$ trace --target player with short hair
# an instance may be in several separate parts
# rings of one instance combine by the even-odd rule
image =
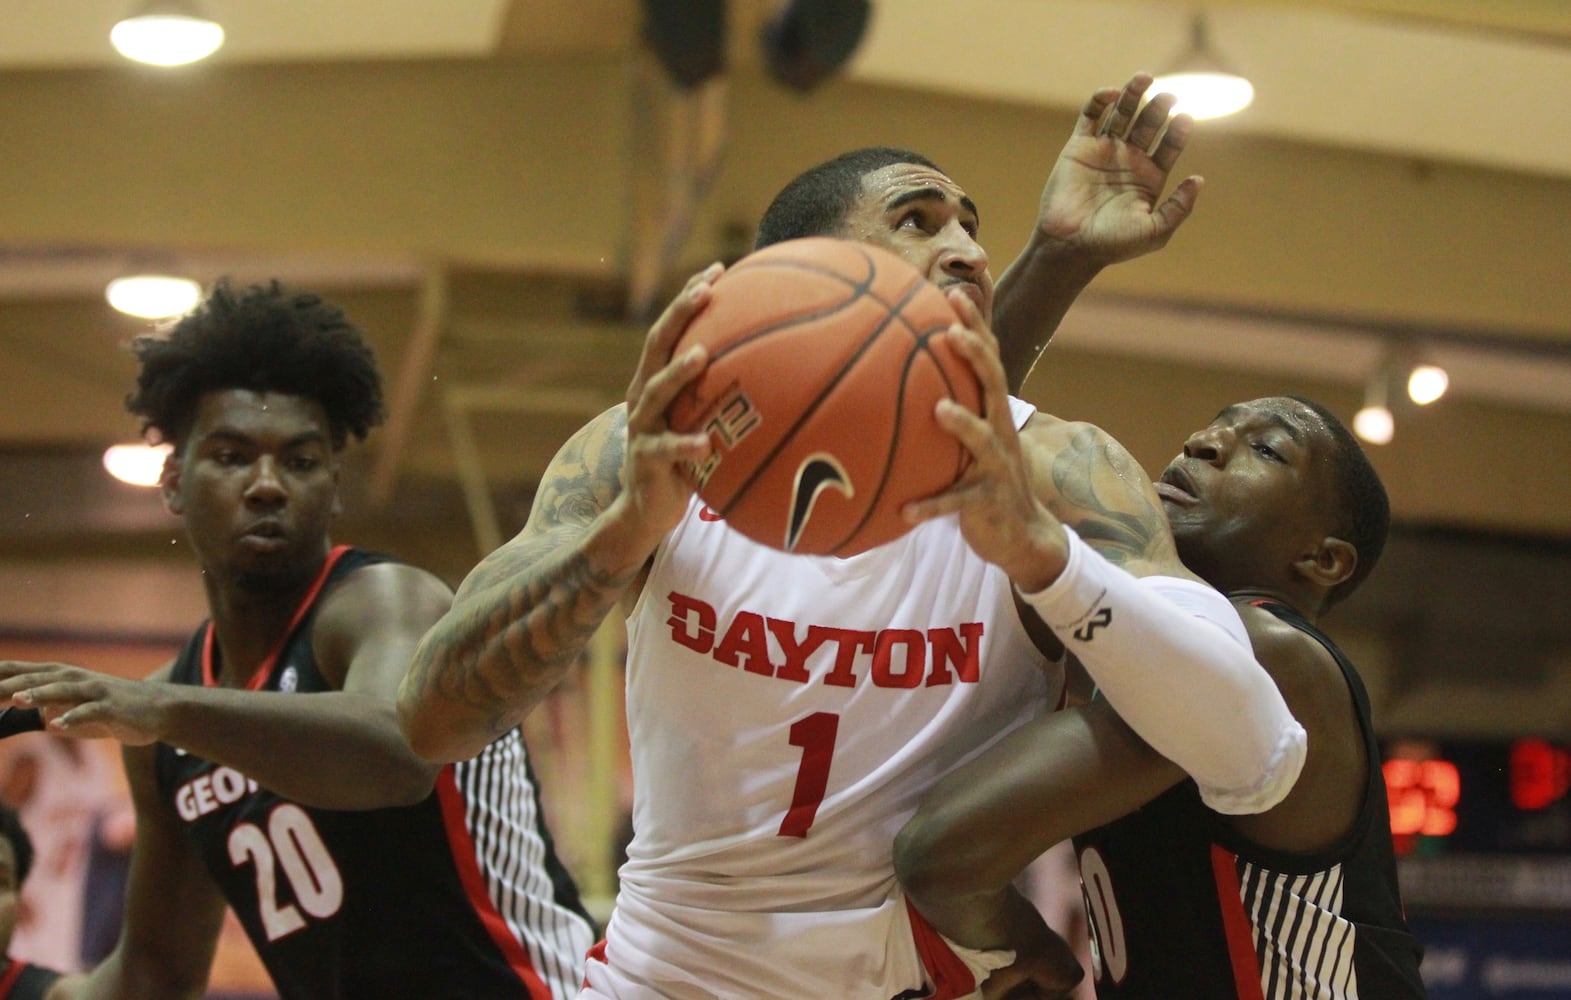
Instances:
[[[340,452],[350,437],[361,438],[382,419],[381,383],[371,351],[341,310],[316,295],[275,283],[239,288],[223,283],[164,336],[138,338],[133,346],[142,368],[128,407],[173,448],[160,483],[166,508],[181,517],[201,568],[210,614],[174,660],[144,681],[126,680],[63,664],[0,663],[0,699],[40,708],[56,734],[120,739],[138,818],[124,926],[115,951],[91,973],[61,980],[51,1000],[81,997],[198,997],[206,984],[226,902],[235,911],[284,999],[419,997],[549,1000],[574,993],[593,932],[544,826],[520,731],[506,728],[455,764],[436,769],[413,753],[401,735],[392,702],[419,638],[452,604],[449,587],[429,573],[386,556],[330,542],[330,527],[339,507]]]
[[[1316,622],[1371,572],[1384,545],[1390,507],[1375,469],[1344,425],[1322,405],[1299,397],[1272,397],[1231,405],[1189,438],[1153,487],[1123,449],[1095,427],[1080,431],[1088,447],[1068,447],[1055,463],[1075,495],[1095,499],[1064,519],[1108,523],[1170,529],[1183,563],[1235,601],[1256,654],[1309,734],[1307,756],[1292,792],[1268,808],[1231,816],[1207,801],[1202,787],[1136,735],[1112,709],[1124,707],[1110,697],[1035,720],[939,782],[899,837],[896,866],[917,907],[943,932],[969,946],[986,948],[1005,937],[998,927],[1012,905],[1011,882],[1039,853],[1073,835],[1091,919],[1098,997],[1155,1000],[1177,997],[1297,998],[1421,998],[1420,947],[1406,928],[1395,869],[1389,814],[1369,700],[1356,669]],[[1172,714],[1194,725],[1196,715],[1175,704]]]
[[[415,749],[434,760],[462,756],[520,720],[566,674],[603,618],[619,605],[628,616],[627,708],[635,780],[634,832],[606,940],[587,964],[588,997],[957,997],[969,993],[1016,950],[1035,958],[1050,948],[1058,965],[1038,980],[1063,990],[1080,978],[1080,968],[1034,912],[1017,911],[1008,943],[989,952],[953,947],[909,907],[894,882],[891,843],[923,791],[945,773],[1062,697],[1055,634],[1016,603],[1015,585],[1042,589],[1065,571],[1071,541],[1041,498],[1054,488],[1023,459],[1040,446],[1031,406],[1008,397],[1003,364],[986,326],[994,289],[972,199],[928,159],[898,153],[858,162],[851,201],[821,212],[792,207],[812,180],[793,182],[767,215],[761,234],[837,235],[887,248],[945,289],[965,322],[948,335],[982,380],[987,414],[968,423],[942,407],[938,417],[976,457],[962,484],[903,538],[848,558],[793,556],[752,543],[703,510],[686,471],[711,453],[707,435],[670,433],[664,412],[706,361],[701,348],[675,352],[681,332],[706,303],[718,265],[694,277],[652,328],[626,400],[572,436],[544,475],[525,529],[485,559],[461,586],[453,609],[424,639],[399,704]],[[1045,188],[1036,237],[1006,279],[1021,286],[1014,328],[1039,334],[1031,318],[1054,322],[1097,266],[1159,246],[1188,212],[1199,181],[1186,181],[1164,202],[1159,194],[1187,134],[1188,118],[1167,119],[1173,99],[1159,96],[1137,114],[1149,76],[1092,98]],[[1269,761],[1267,752],[1300,731],[1242,643],[1228,656],[1212,642],[1206,651],[1267,706],[1259,725],[1201,741],[1216,763],[1217,794],[1283,794],[1297,772],[1291,751]],[[1177,633],[1219,626],[1193,618],[1122,574],[1133,589],[1127,613],[1166,615]],[[1182,571],[1159,533],[1128,542],[1131,569]],[[774,224],[779,214],[811,223]]]

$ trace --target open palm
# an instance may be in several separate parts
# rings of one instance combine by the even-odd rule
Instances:
[[[1121,91],[1110,88],[1096,92],[1082,108],[1072,136],[1063,149],[1045,185],[1039,206],[1038,227],[1043,238],[1073,244],[1081,253],[1103,264],[1127,260],[1162,247],[1191,212],[1203,181],[1198,176],[1185,177],[1165,200],[1161,195],[1189,136],[1193,121],[1186,115],[1170,115],[1174,100],[1171,95],[1159,95],[1141,107],[1141,101],[1152,80],[1148,74],[1137,74]]]

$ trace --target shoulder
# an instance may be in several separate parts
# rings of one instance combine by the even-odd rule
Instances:
[[[437,576],[416,566],[396,561],[383,561],[355,568],[334,582],[323,594],[318,604],[317,628],[344,619],[354,620],[384,613],[417,613],[424,609],[449,605],[452,599],[452,589]]]
[[[1278,617],[1264,608],[1247,601],[1235,599],[1234,603],[1247,630],[1258,661],[1269,672],[1291,705],[1296,694],[1300,700],[1309,697],[1330,698],[1338,704],[1344,704],[1349,696],[1347,685],[1339,665],[1328,648],[1313,635]]]
[[[1111,438],[1097,426],[1083,421],[1066,420],[1038,409],[1031,413],[1021,430],[1022,437],[1041,444],[1065,444],[1073,440],[1078,436],[1090,435]]]
[[[1193,578],[1178,559],[1167,519],[1149,477],[1119,441],[1095,424],[1063,420],[1038,412],[1021,432],[1022,447],[1027,457],[1033,491],[1050,512],[1101,555],[1138,576],[1162,574]]]
[[[367,648],[367,642],[393,641],[422,635],[451,608],[454,592],[445,582],[424,569],[394,560],[359,566],[335,581],[319,600],[311,628],[311,642],[322,672],[341,685],[343,673],[357,652]]]
[[[1149,478],[1121,442],[1097,425],[1082,421],[1065,420],[1037,411],[1020,431],[1022,444],[1038,463],[1048,463],[1054,482],[1059,489],[1084,482],[1098,475],[1133,476],[1137,484],[1149,487]]]

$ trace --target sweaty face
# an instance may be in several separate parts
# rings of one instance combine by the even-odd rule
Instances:
[[[899,163],[870,172],[862,177],[862,193],[847,215],[840,235],[884,248],[901,257],[941,288],[963,287],[990,322],[993,297],[993,280],[989,271],[987,254],[976,240],[979,221],[976,206],[954,182],[938,170],[915,164]]]
[[[1317,414],[1293,400],[1277,397],[1228,406],[1206,427],[1190,435],[1156,484],[1182,559],[1189,568],[1224,592],[1272,586],[1286,579],[1292,561],[1314,550],[1332,530],[1330,460],[1333,439]]]
[[[312,577],[329,548],[328,529],[339,508],[337,473],[326,414],[318,402],[290,395],[230,388],[205,394],[198,403],[194,423],[165,473],[164,492],[167,507],[185,519],[187,534],[212,585],[232,584],[256,593],[286,592]]]

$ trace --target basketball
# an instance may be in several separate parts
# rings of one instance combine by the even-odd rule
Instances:
[[[979,413],[981,392],[973,370],[939,335],[959,320],[943,294],[913,267],[881,247],[817,236],[779,243],[749,255],[726,271],[713,285],[710,302],[690,324],[675,350],[700,342],[709,350],[709,365],[676,399],[667,412],[670,426],[681,433],[706,429],[715,447],[709,460],[691,471],[701,500],[733,528],[758,543],[795,553],[850,556],[895,539],[911,527],[900,516],[902,505],[949,488],[969,465],[970,454],[934,417],[935,405],[946,396]]]

